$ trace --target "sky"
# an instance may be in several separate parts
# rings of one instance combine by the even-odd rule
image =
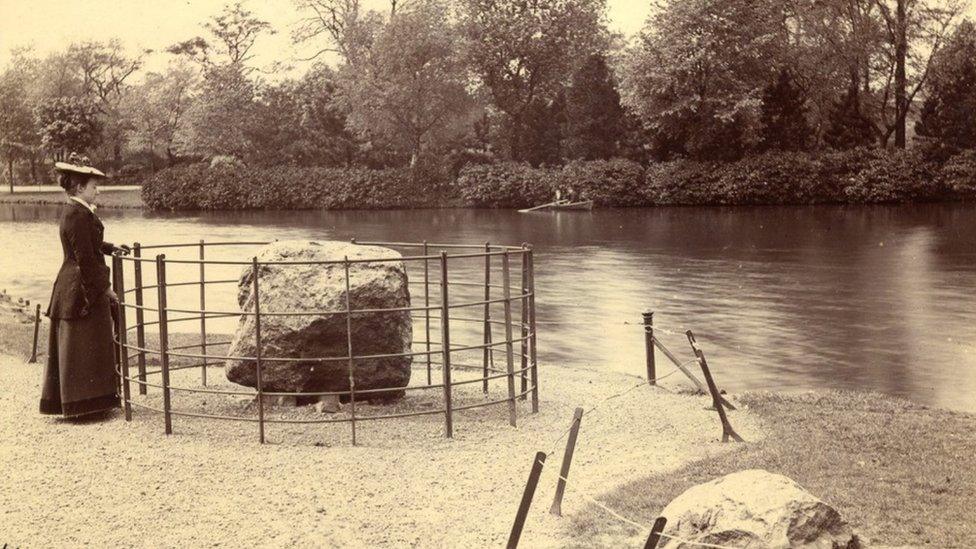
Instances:
[[[200,24],[220,11],[226,0],[0,0],[0,70],[7,65],[11,48],[32,45],[40,55],[63,49],[72,42],[88,40],[107,40],[116,36],[133,53],[149,49],[155,52],[146,56],[146,70],[161,70],[172,56],[162,53],[167,46],[205,33]],[[290,0],[248,0],[244,6],[271,24],[278,34],[261,38],[254,47],[255,64],[265,67],[275,60],[290,63],[313,55],[319,49],[311,45],[293,45],[289,31],[302,17]],[[638,0],[608,0],[610,25],[613,30],[628,34],[636,33],[642,26],[650,10],[650,2]],[[365,8],[388,9],[388,0],[361,0]]]

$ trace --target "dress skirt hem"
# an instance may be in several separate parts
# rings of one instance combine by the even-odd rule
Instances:
[[[69,417],[92,413],[119,407],[118,386],[118,376],[115,370],[115,351],[110,304],[107,295],[99,299],[86,316],[78,319],[51,319],[48,355],[39,407],[40,414]]]

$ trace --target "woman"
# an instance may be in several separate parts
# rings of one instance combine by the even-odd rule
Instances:
[[[67,192],[68,201],[62,210],[59,230],[64,259],[53,288],[51,300],[46,314],[51,320],[48,359],[45,371],[40,406],[40,413],[71,417],[98,412],[118,407],[117,380],[114,363],[113,328],[111,308],[118,298],[110,288],[109,273],[103,254],[128,253],[127,245],[119,248],[103,240],[104,226],[94,212],[98,180],[106,176],[100,171],[87,165],[87,159],[71,154],[69,163],[57,162],[54,167],[59,173],[59,183]]]

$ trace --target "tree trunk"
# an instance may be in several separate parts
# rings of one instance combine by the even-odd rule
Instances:
[[[36,185],[40,184],[37,178],[37,164],[36,153],[32,152],[29,158],[30,169],[31,179],[32,184]]]
[[[906,0],[897,0],[895,57],[896,55],[895,80],[896,117],[895,124],[895,147],[904,149],[906,145],[906,128],[907,106],[906,83],[906,55],[907,51],[906,26]]]
[[[9,185],[9,190],[12,195],[14,192],[14,179],[13,162],[13,158],[11,154],[8,154],[8,163]]]

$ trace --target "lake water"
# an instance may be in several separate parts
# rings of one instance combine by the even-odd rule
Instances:
[[[521,214],[512,211],[462,210],[152,214],[134,210],[101,210],[109,241],[153,243],[209,240],[341,239],[517,244],[529,241],[535,248],[541,386],[564,365],[643,374],[643,333],[638,325],[643,310],[655,311],[655,325],[673,331],[694,330],[721,387],[734,391],[753,389],[792,390],[827,388],[875,390],[946,408],[976,412],[976,204],[932,204],[928,205],[838,207],[674,208]],[[62,257],[57,235],[58,207],[0,204],[0,289],[45,304]],[[685,336],[660,333],[662,340],[684,360],[692,357]],[[234,306],[233,286],[208,290],[210,306]],[[209,257],[248,259],[253,251],[227,248]],[[671,370],[659,354],[659,373]]]

